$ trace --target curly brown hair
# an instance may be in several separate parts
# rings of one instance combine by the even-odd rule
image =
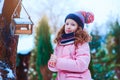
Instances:
[[[86,42],[90,42],[92,38],[86,31],[86,30],[83,29],[79,26],[75,32],[75,42],[74,43],[77,48],[77,44],[82,44]],[[66,33],[65,32],[64,30],[65,26],[64,24],[63,26],[58,32],[56,37],[54,41],[55,43],[59,44],[59,43],[62,38],[62,36],[61,38],[62,34]]]

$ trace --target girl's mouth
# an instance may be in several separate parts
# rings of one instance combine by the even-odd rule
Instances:
[[[65,31],[70,33],[71,31],[72,30],[67,30]]]

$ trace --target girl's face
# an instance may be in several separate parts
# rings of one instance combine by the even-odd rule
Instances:
[[[65,33],[67,34],[73,32],[75,32],[77,29],[78,25],[75,21],[71,19],[67,19],[65,23]]]

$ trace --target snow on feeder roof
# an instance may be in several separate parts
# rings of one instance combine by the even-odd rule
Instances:
[[[11,30],[11,34],[19,35],[20,34],[32,34],[33,24],[33,22],[30,17],[28,13],[27,12],[27,11],[23,5],[22,5],[22,1],[20,0],[15,9],[15,10],[12,15],[11,20],[11,25],[10,26]],[[27,15],[29,17],[27,18],[22,18],[18,16],[20,15],[17,15],[17,11],[16,13],[18,6],[21,4]]]

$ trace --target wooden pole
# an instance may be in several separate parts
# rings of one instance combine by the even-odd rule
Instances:
[[[15,9],[17,4],[19,0],[5,0],[4,3],[3,9],[2,12],[2,16],[3,16],[5,21],[5,25],[4,28],[0,29],[0,50],[1,48],[0,53],[0,74],[1,72],[0,77],[4,80],[16,80],[16,56],[17,50],[18,38],[19,36],[14,35],[16,36],[11,35],[10,29],[11,17],[12,13],[13,15],[14,9]],[[20,5],[17,11],[18,16],[20,16],[21,7]],[[12,75],[9,75],[10,72]]]

